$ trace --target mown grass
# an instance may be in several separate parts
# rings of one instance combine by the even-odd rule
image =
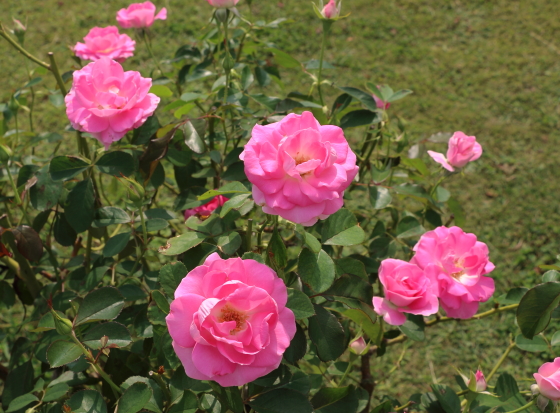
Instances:
[[[413,95],[393,105],[390,110],[406,120],[410,140],[423,140],[435,132],[461,130],[478,138],[484,149],[484,154],[464,177],[456,177],[446,186],[460,199],[467,213],[467,231],[476,233],[490,248],[498,295],[515,286],[532,286],[541,280],[538,265],[555,262],[560,230],[557,192],[560,169],[558,155],[560,107],[558,81],[560,74],[560,22],[557,18],[557,5],[547,0],[523,1],[498,0],[494,1],[400,0],[392,1],[346,0],[342,9],[351,16],[333,27],[326,59],[337,67],[326,74],[340,86],[362,86],[366,80],[414,90]],[[513,314],[505,314],[476,322],[451,323],[433,328],[428,335],[428,344],[413,344],[406,352],[399,368],[385,382],[386,372],[402,353],[402,344],[392,348],[389,355],[375,362],[375,375],[379,381],[378,392],[404,397],[418,391],[426,391],[425,382],[434,380],[451,385],[455,367],[467,370],[481,366],[488,372],[507,345],[510,333],[517,334]],[[45,59],[47,51],[54,51],[63,70],[70,69],[72,62],[67,46],[81,39],[92,26],[113,24],[115,12],[129,2],[123,1],[26,1],[4,0],[2,18],[5,25],[12,16],[28,23],[27,46],[38,56]],[[268,20],[286,16],[292,21],[269,33],[269,39],[302,61],[318,57],[321,30],[309,3],[293,0],[278,2],[253,0],[253,17]],[[211,11],[204,0],[166,0],[157,5],[168,7],[169,20],[154,24],[156,54],[162,58],[171,55],[178,46],[188,43],[207,25]],[[12,92],[26,81],[23,58],[1,40],[0,45],[0,101],[6,102]],[[515,349],[504,368],[520,377],[528,377],[542,362],[554,356],[548,353],[524,353]],[[62,111],[45,102],[39,106],[37,131],[61,132],[66,124]],[[139,42],[137,55],[126,64],[148,72],[152,64],[146,51]],[[310,83],[295,70],[288,70],[285,83],[295,82],[295,89],[307,91]],[[331,98],[337,95],[337,90],[331,87],[327,92]],[[444,152],[443,144],[432,144],[432,148]],[[248,14],[248,7],[241,1],[240,11]],[[47,86],[54,88],[53,79],[47,79]],[[46,157],[50,154],[48,147],[42,147]]]

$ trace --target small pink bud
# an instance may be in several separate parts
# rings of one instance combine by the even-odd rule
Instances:
[[[473,387],[469,379],[468,387],[472,389],[474,388],[474,391],[478,392],[482,392],[486,390],[487,386],[487,384],[483,373],[479,370],[477,370],[474,376],[475,380],[475,384]]]
[[[337,6],[335,0],[330,0],[324,7],[322,11],[322,15],[327,19],[332,19],[338,17],[340,13],[340,9]]]
[[[371,96],[374,98],[377,108],[382,109],[387,109],[390,107],[390,103],[388,102],[386,102],[374,94]],[[376,86],[379,88],[379,85]]]
[[[26,31],[26,27],[18,20],[17,19],[13,19],[14,25],[15,25],[14,30],[14,31],[18,32],[17,31],[23,32]]]
[[[239,0],[207,0],[210,5],[216,8],[225,8],[229,9],[235,7]]]
[[[367,345],[363,337],[359,337],[359,338],[350,343],[350,349],[356,354],[360,355],[364,353],[367,348]]]

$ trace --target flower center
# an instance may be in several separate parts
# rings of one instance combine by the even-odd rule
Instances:
[[[113,85],[114,86],[109,87],[109,92],[116,94],[118,94],[120,90],[119,88]]]
[[[454,261],[454,265],[459,271],[454,272],[450,274],[453,279],[459,280],[465,274],[464,267],[464,260],[461,258],[455,258]]]
[[[221,323],[226,322],[235,321],[236,325],[234,329],[230,330],[230,334],[233,335],[238,332],[243,328],[248,317],[247,315],[240,311],[235,309],[228,304],[227,304],[221,309],[221,313],[217,320]]]
[[[311,159],[298,151],[295,156],[294,159],[296,166],[301,164],[310,160]]]

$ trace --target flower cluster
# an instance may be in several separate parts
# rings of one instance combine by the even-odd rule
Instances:
[[[402,325],[406,320],[404,313],[427,315],[435,314],[438,310],[438,301],[449,317],[464,319],[472,317],[478,309],[480,303],[488,300],[494,292],[494,282],[492,278],[484,276],[493,270],[494,266],[489,260],[487,246],[473,234],[466,233],[458,227],[447,228],[442,226],[424,234],[414,248],[415,254],[409,263],[399,260],[387,259],[382,262],[379,272],[379,279],[384,288],[385,298],[373,297],[374,310],[384,318],[387,323],[394,325]]]

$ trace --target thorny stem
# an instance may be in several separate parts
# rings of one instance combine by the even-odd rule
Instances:
[[[251,252],[252,250],[252,231],[253,219],[248,219],[247,225],[246,242],[246,250],[247,252]]]
[[[0,36],[4,38],[18,51],[30,60],[39,65],[51,71],[51,67],[47,63],[42,61],[36,57],[31,54],[26,50],[16,41],[11,38],[7,33],[4,28],[0,22]]]
[[[498,370],[516,345],[513,341],[508,347],[500,358],[495,365],[491,371],[486,377],[486,380],[488,383],[493,376]]]

